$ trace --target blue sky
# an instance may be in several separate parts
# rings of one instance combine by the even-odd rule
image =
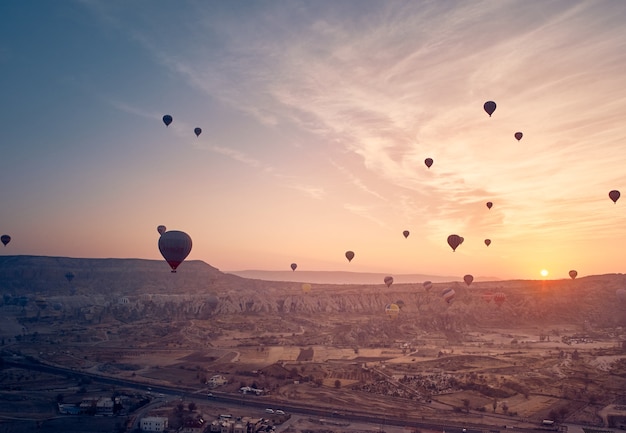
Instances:
[[[323,1],[193,2],[84,0],[56,2],[4,2],[0,5],[1,151],[2,158],[0,230],[14,238],[1,253],[90,257],[135,257],[159,259],[156,225],[187,231],[195,241],[190,259],[200,259],[223,270],[286,269],[295,261],[300,269],[499,276],[503,278],[537,278],[544,267],[555,278],[566,277],[571,268],[583,275],[624,271],[621,248],[626,240],[624,201],[612,202],[607,195],[612,188],[625,191],[626,93],[626,5],[620,1],[442,1]],[[453,253],[445,241],[454,232],[467,240]],[[492,118],[482,110],[487,99],[498,103]],[[347,249],[357,253],[351,264],[342,256]],[[175,120],[167,129],[160,118],[171,114]],[[428,156],[435,160],[430,170],[423,163]],[[519,143],[512,135],[519,130],[525,134]],[[192,134],[195,126],[204,129],[199,138]]]

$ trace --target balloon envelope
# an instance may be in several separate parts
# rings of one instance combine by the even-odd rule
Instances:
[[[486,206],[489,208],[487,209],[491,209],[493,205],[493,203],[489,201],[486,203]]]
[[[198,127],[197,126],[194,130],[194,132],[197,137],[202,133],[202,129]]]
[[[577,276],[577,271],[575,270],[570,270],[569,273],[569,275],[571,279],[575,279]]]
[[[424,162],[427,167],[430,168],[432,166],[433,162],[434,162],[432,158],[426,158]]]
[[[172,231],[167,231],[159,237],[158,246],[161,253],[164,258],[170,266],[173,272],[176,272],[177,267],[182,263],[189,254],[192,248],[192,241],[189,235],[184,232],[183,231]]]
[[[170,125],[172,123],[173,119],[171,115],[164,115],[162,119],[164,124],[166,125],[166,127]]]
[[[516,132],[514,135],[515,139],[516,138],[519,142],[523,136],[523,133],[521,132]]]
[[[491,244],[491,240],[489,239],[485,239],[484,242],[486,245],[487,246],[489,246]]]
[[[499,307],[504,303],[506,299],[506,295],[503,293],[501,292],[497,292],[499,293],[494,294],[493,298],[496,305]]]
[[[345,256],[349,262],[354,258],[355,254],[353,251],[346,251]]]
[[[295,271],[297,267],[297,264],[295,263],[291,263],[290,268],[291,266],[292,271]]]
[[[496,103],[493,101],[488,101],[484,103],[484,109],[487,113],[491,117],[496,108]]]
[[[463,238],[455,234],[451,234],[453,235],[448,236],[447,241],[450,247],[455,251],[458,246],[463,242]]]
[[[303,293],[308,293],[310,292],[312,287],[310,283],[303,283],[302,285],[302,289]]]
[[[73,272],[68,272],[65,274],[65,278],[70,282],[74,279],[75,276]]]
[[[408,237],[410,233],[408,230],[404,230],[406,231],[403,231],[403,235],[405,238],[409,238]]]
[[[445,302],[449,304],[453,299],[455,297],[455,293],[454,289],[450,288],[444,288],[442,292],[442,296]]]
[[[423,283],[423,287],[424,287],[426,291],[430,291],[432,288],[433,283],[430,281],[424,281]]]
[[[387,276],[384,278],[384,282],[388,288],[392,285],[394,280],[393,277],[389,276]]]
[[[158,233],[162,235],[162,234],[166,232],[166,226],[163,225],[159,225],[157,228]]]
[[[464,281],[467,285],[469,287],[473,281],[474,277],[470,274],[468,274],[463,277]]]
[[[609,192],[609,196],[611,200],[615,203],[620,197],[620,192],[617,190],[613,190]]]
[[[11,237],[10,236],[5,234],[0,237],[0,240],[4,245],[5,246],[11,241]]]
[[[396,304],[387,304],[385,308],[386,315],[393,319],[397,318],[398,315],[400,311],[400,307]]]

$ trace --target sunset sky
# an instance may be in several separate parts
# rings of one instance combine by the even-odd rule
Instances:
[[[0,3],[0,231],[13,237],[1,254],[159,259],[157,225],[187,232],[195,243],[188,260],[202,260],[224,271],[251,269],[288,270],[294,261],[300,270],[411,273],[541,279],[540,270],[549,270],[548,278],[567,278],[571,268],[581,276],[626,271],[626,197],[612,203],[609,190],[626,191],[626,5],[624,1],[381,1],[377,0],[257,1],[65,0]],[[464,242],[454,253],[445,240],[453,233],[464,237]],[[491,118],[482,108],[488,99],[498,104]],[[166,113],[174,117],[169,128],[161,120]],[[343,253],[352,249],[356,256],[349,264]],[[430,170],[424,164],[425,157],[435,160]]]

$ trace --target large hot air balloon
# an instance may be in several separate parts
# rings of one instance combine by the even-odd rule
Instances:
[[[490,201],[486,202],[486,205],[488,209],[491,209],[493,205],[494,204]]]
[[[430,168],[432,166],[433,162],[434,162],[432,158],[426,158],[424,162],[427,167]]]
[[[450,247],[455,251],[458,246],[463,242],[463,238],[455,234],[451,234],[453,235],[448,236],[447,241]]]
[[[303,283],[301,287],[302,287],[302,292],[306,294],[310,292],[312,287],[310,283]]]
[[[571,279],[575,279],[577,276],[577,271],[575,270],[570,270],[569,273],[569,275]]]
[[[175,230],[171,231],[167,231],[159,237],[158,246],[161,253],[171,268],[173,273],[175,273],[177,268],[189,254],[192,248],[192,241],[189,235],[184,232]]]
[[[400,307],[396,304],[387,304],[385,307],[385,311],[386,315],[392,319],[394,319],[398,317],[400,311]]]
[[[514,136],[519,142],[522,139],[523,135],[523,133],[521,132],[515,132]]]
[[[408,230],[404,230],[403,233],[404,237],[407,238],[408,238],[408,237],[410,233]]]
[[[444,288],[442,292],[442,297],[446,303],[450,304],[455,296],[455,292],[454,289],[450,288]]]
[[[0,236],[0,240],[3,244],[6,248],[6,246],[11,240],[11,236],[5,234],[5,235]]]
[[[384,282],[388,288],[392,285],[394,280],[392,276],[387,276],[385,277],[384,278]]]
[[[198,127],[197,126],[194,130],[194,132],[197,138],[202,133],[202,129]]]
[[[353,258],[354,258],[355,254],[353,251],[346,251],[345,256],[350,263]]]
[[[485,239],[484,242],[486,246],[489,246],[491,244],[491,240],[489,239]]]
[[[170,125],[172,123],[173,119],[171,115],[164,115],[162,119],[164,124],[166,125],[166,127]]]
[[[74,278],[75,277],[74,273],[70,271],[65,274],[65,279],[66,277],[67,281],[71,283],[71,282]]]
[[[423,284],[424,289],[428,292],[429,291],[432,289],[433,283],[430,281],[424,281]]]
[[[487,113],[491,117],[496,108],[496,103],[493,101],[488,101],[484,103],[484,109]]]
[[[159,225],[157,228],[158,233],[162,235],[162,234],[166,232],[166,226],[163,225]]]
[[[297,267],[297,264],[295,263],[291,263],[290,268],[291,266],[292,271],[295,271]]]
[[[506,300],[506,296],[504,293],[500,292],[493,294],[494,303],[499,307],[503,306],[502,305]]]
[[[615,204],[617,201],[620,197],[620,192],[617,190],[612,190],[609,193],[609,197]]]
[[[473,281],[474,277],[472,276],[474,275],[468,274],[463,277],[464,281],[467,285],[469,287]]]

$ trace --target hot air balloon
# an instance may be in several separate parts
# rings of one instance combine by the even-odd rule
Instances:
[[[577,276],[577,271],[575,270],[570,270],[569,273],[569,275],[571,279],[575,279]]]
[[[504,293],[500,292],[496,293],[493,295],[494,302],[499,308],[504,303],[506,299],[506,295]]]
[[[432,158],[426,158],[424,162],[427,167],[430,168],[432,166],[433,162],[434,162]]]
[[[430,281],[424,281],[423,284],[423,286],[427,292],[431,290],[432,289],[433,283]]]
[[[474,275],[468,274],[463,277],[464,281],[467,285],[469,287],[473,281],[474,277],[472,276]]]
[[[164,124],[166,125],[166,127],[170,125],[172,123],[173,119],[171,115],[164,115],[162,119]]]
[[[609,193],[609,197],[615,204],[617,201],[620,197],[620,192],[617,190],[612,190]]]
[[[345,256],[350,263],[353,258],[354,258],[355,254],[353,251],[346,251]]]
[[[455,293],[454,289],[450,288],[444,288],[442,292],[442,297],[446,303],[450,304],[454,297],[455,297]]]
[[[302,292],[305,293],[305,294],[310,292],[312,287],[311,284],[307,283],[303,283],[301,287],[302,287]]]
[[[463,242],[463,238],[455,234],[451,234],[453,235],[448,236],[447,241],[450,247],[455,251],[458,246]]]
[[[392,319],[394,319],[398,317],[400,310],[399,306],[396,304],[387,304],[385,307],[385,311],[386,315]]]
[[[295,263],[291,263],[290,268],[291,266],[292,271],[295,271],[297,267],[297,264]]]
[[[405,306],[405,302],[402,300],[398,300],[395,302],[396,306],[397,304],[400,310]]]
[[[0,240],[3,244],[6,248],[6,246],[11,240],[11,236],[5,234],[5,235],[0,236]]]
[[[408,237],[410,233],[408,230],[404,230],[403,233],[404,237],[407,238],[408,238]]]
[[[65,275],[65,279],[66,277],[67,281],[71,283],[75,276],[73,272],[68,272]]]
[[[392,276],[387,276],[385,277],[384,278],[384,282],[388,288],[392,285],[394,280]]]
[[[162,235],[167,229],[165,228],[167,227],[163,225],[159,225],[157,228],[158,233]]]
[[[198,127],[197,126],[194,130],[195,135],[196,135],[198,138],[201,133],[202,133],[202,129]]]
[[[514,135],[515,139],[516,138],[519,142],[523,136],[523,133],[521,132],[516,132]]]
[[[486,246],[489,246],[491,244],[491,240],[489,239],[485,239],[484,242]]]
[[[486,202],[486,205],[488,209],[491,209],[493,205],[494,204],[490,201]]]
[[[493,101],[488,101],[484,103],[484,109],[487,113],[491,117],[496,108],[496,103]]]
[[[192,241],[189,235],[184,232],[175,230],[171,231],[167,231],[159,237],[158,246],[161,253],[164,258],[173,270],[170,272],[175,273],[177,268],[189,254],[192,248]]]

